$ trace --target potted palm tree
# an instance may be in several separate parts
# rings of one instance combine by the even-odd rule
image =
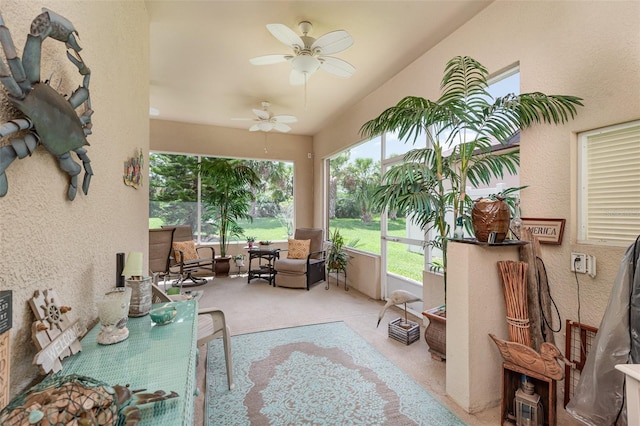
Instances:
[[[433,231],[431,239],[425,244],[441,249],[446,302],[447,250],[448,239],[453,237],[454,224],[471,230],[470,211],[472,202],[466,193],[466,186],[488,185],[493,177],[503,178],[505,171],[515,175],[519,161],[519,149],[494,151],[495,141],[506,146],[521,130],[538,123],[561,124],[574,117],[583,99],[565,95],[548,95],[538,92],[508,95],[494,99],[487,90],[488,70],[474,59],[466,56],[456,56],[447,63],[441,85],[442,93],[439,99],[432,101],[421,97],[407,96],[361,127],[361,134],[367,138],[394,131],[405,143],[415,143],[419,137],[427,137],[427,147],[410,150],[404,157],[404,163],[387,171],[374,195],[377,208],[392,210],[405,214],[426,231]]]
[[[245,233],[237,221],[244,219],[251,221],[252,218],[249,213],[253,199],[253,190],[257,189],[260,183],[260,179],[253,169],[240,160],[203,157],[198,166],[198,170],[202,179],[202,199],[212,218],[213,224],[217,226],[220,249],[220,255],[217,259],[216,264],[220,264],[221,269],[216,271],[223,274],[229,271],[229,256],[227,256],[228,245],[232,237],[240,237]]]

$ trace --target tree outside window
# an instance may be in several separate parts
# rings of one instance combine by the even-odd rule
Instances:
[[[215,219],[211,211],[198,203],[206,192],[206,180],[198,179],[197,168],[200,157],[196,155],[188,155],[157,153],[151,153],[149,159],[150,169],[149,184],[150,195],[149,208],[149,227],[154,228],[171,224],[192,224],[194,233],[198,242],[219,242],[219,237]],[[250,235],[263,240],[282,240],[293,234],[293,163],[256,160],[240,160],[260,176],[261,182],[259,189],[253,191],[253,199],[249,213],[253,220],[239,220],[238,224],[244,231],[244,235],[235,237],[236,241],[240,242]]]

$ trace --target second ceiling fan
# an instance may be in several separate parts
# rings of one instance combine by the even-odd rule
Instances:
[[[293,123],[297,122],[297,117],[290,115],[279,115],[273,116],[268,110],[270,103],[264,100],[261,104],[263,109],[252,109],[253,113],[258,117],[254,118],[236,118],[232,120],[250,121],[249,120],[256,122],[249,129],[249,131],[260,131],[267,132],[274,130],[285,133],[290,131],[291,127],[284,123]]]
[[[347,31],[341,30],[332,31],[316,39],[307,35],[312,30],[312,24],[306,20],[299,23],[299,28],[303,35],[299,36],[290,28],[282,24],[268,24],[267,28],[274,37],[294,50],[291,54],[276,54],[261,56],[250,59],[251,63],[255,65],[266,65],[290,61],[292,68],[290,75],[290,85],[302,85],[306,83],[310,75],[319,69],[321,69],[339,77],[348,78],[355,72],[355,67],[343,60],[329,55],[344,51],[355,42]]]

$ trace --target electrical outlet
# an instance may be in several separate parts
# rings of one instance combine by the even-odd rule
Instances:
[[[571,260],[570,269],[572,272],[583,273],[587,273],[587,255],[580,253],[571,253]]]

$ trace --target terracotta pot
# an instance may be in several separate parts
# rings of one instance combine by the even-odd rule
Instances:
[[[228,256],[224,257],[216,257],[215,268],[216,275],[228,275],[230,268],[230,264],[231,256]]]
[[[488,242],[491,233],[495,231],[496,237],[493,243],[500,243],[504,241],[509,231],[510,215],[510,210],[508,205],[503,198],[497,197],[497,199],[481,198],[474,201],[472,212],[472,224],[476,238],[481,242]]]
[[[429,324],[425,330],[424,337],[429,349],[432,359],[443,361],[446,359],[446,312],[443,312],[441,308],[435,308],[421,312],[423,316],[429,319]]]

